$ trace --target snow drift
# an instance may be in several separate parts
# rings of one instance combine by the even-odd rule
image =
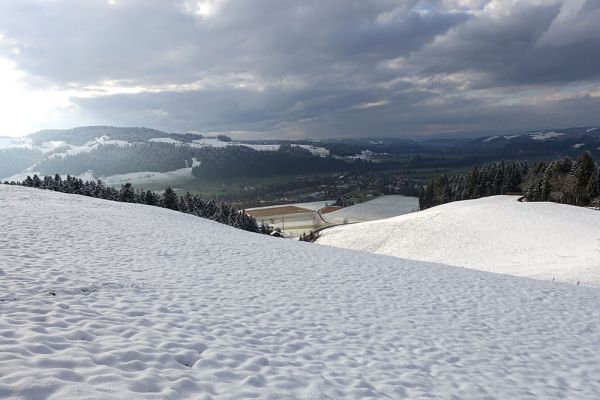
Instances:
[[[520,203],[515,196],[495,196],[487,198],[450,203],[423,211],[388,219],[334,228],[323,231],[319,243],[339,247],[366,251],[410,259],[447,264],[512,275],[600,286],[600,211],[552,203]]]
[[[351,251],[251,234],[189,215],[158,208],[0,185],[0,399],[182,399],[238,399],[493,398],[564,398],[597,399],[600,392],[600,353],[600,291],[593,288],[533,280]]]

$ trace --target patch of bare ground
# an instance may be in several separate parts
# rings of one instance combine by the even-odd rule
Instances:
[[[311,210],[294,206],[281,206],[283,207],[263,208],[264,209],[247,210],[246,212],[250,215],[256,218],[259,217],[265,217],[281,215],[301,213],[304,212],[311,212]]]
[[[318,211],[322,214],[324,214],[336,211],[341,209],[344,207],[336,206],[327,206],[322,208]]]

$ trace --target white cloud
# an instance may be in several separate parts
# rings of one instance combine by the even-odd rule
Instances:
[[[378,107],[381,107],[389,104],[390,102],[386,100],[381,100],[377,101],[360,103],[352,108],[359,109],[366,109]]]
[[[187,12],[200,17],[206,19],[216,16],[219,11],[220,7],[223,2],[222,0],[188,0],[183,3],[183,9]]]
[[[15,63],[5,58],[0,58],[0,108],[2,116],[0,128],[0,135],[7,136],[21,136],[43,128],[70,123],[77,108],[69,101],[69,94],[59,90],[32,90],[25,85],[26,75],[17,69]]]

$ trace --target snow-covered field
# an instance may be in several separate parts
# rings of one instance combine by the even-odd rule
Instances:
[[[418,198],[399,195],[387,195],[378,197],[371,200],[351,206],[329,213],[323,215],[324,219],[331,223],[337,224],[362,222],[383,219],[401,215],[413,212],[419,210],[418,202]]]
[[[600,291],[594,288],[520,278],[351,251],[251,234],[189,215],[141,205],[117,203],[38,190],[0,185],[0,399],[307,399],[426,398],[445,399],[542,398],[597,399],[600,395],[600,308]]]
[[[301,235],[325,226],[325,223],[319,215],[317,211],[328,205],[335,203],[335,200],[319,201],[278,205],[273,205],[246,209],[251,215],[255,215],[258,223],[266,223],[275,228],[281,229],[287,238],[297,238]],[[258,215],[252,212],[258,210],[269,210],[272,211],[263,215]],[[295,208],[297,212],[291,212],[287,209],[291,207]]]
[[[228,146],[228,142],[221,141],[215,138],[201,138],[203,139],[199,139],[193,140],[191,146],[194,147],[226,147]]]
[[[302,148],[311,152],[311,154],[322,157],[326,157],[330,155],[330,153],[329,149],[322,147],[313,145],[297,144],[292,144],[292,147],[298,147]]]
[[[216,138],[205,138],[201,139],[193,140],[190,145],[193,147],[215,147],[220,148],[232,146],[242,146],[251,148],[258,151],[276,151],[280,148],[280,144],[259,144],[243,143],[235,141],[229,142],[225,142],[220,140]]]
[[[152,138],[147,141],[151,142],[164,143],[177,145],[181,145],[182,143],[183,142],[170,138]]]
[[[319,215],[317,212],[326,206],[334,204],[335,200],[298,203],[251,208],[247,211],[274,209],[273,215],[257,217],[259,223],[267,223],[272,226],[283,230],[287,237],[296,238],[302,234],[328,226],[351,223],[370,221],[397,216],[418,210],[418,198],[397,195],[385,195],[329,213]],[[277,212],[280,207],[295,206],[306,211],[293,214],[287,213],[281,214]]]
[[[600,286],[600,211],[552,203],[519,203],[515,196],[496,196],[481,199],[450,203],[423,211],[385,220],[334,228],[323,231],[319,243],[340,247],[361,250],[410,259],[434,262],[520,276]]]
[[[103,182],[109,185],[121,185],[127,183],[131,183],[136,185],[140,185],[154,183],[154,184],[159,183],[167,184],[174,181],[174,179],[187,178],[193,179],[191,172],[193,168],[182,168],[177,170],[165,172],[138,172],[113,175],[105,177],[99,177]],[[85,177],[89,179],[95,179],[92,177]]]

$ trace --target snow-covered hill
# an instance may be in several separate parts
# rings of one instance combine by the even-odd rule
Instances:
[[[481,199],[450,203],[423,211],[383,220],[328,229],[322,233],[319,243],[339,247],[366,251],[410,259],[447,264],[512,275],[593,285],[600,286],[600,212],[584,208],[552,203],[520,203],[515,196],[496,196]]]
[[[133,162],[117,174],[104,174],[89,168],[90,160],[75,160],[60,166],[58,171],[45,167],[49,160],[67,158],[85,153],[97,154],[101,146],[117,146],[126,151],[128,147],[146,144],[167,144],[181,147],[181,165],[186,158],[185,149],[244,147],[259,151],[276,151],[280,149],[280,144],[265,144],[243,141],[224,141],[218,137],[207,137],[197,134],[188,133],[184,134],[168,133],[146,128],[84,127],[65,130],[45,130],[20,138],[0,137],[0,168],[2,163],[3,152],[12,153],[26,150],[34,154],[33,159],[25,168],[11,165],[0,170],[0,181],[23,181],[27,176],[51,174],[58,172],[63,175],[69,174],[84,179],[100,179],[108,184],[127,182],[134,184],[144,184],[153,183],[165,184],[180,183],[182,179],[196,180],[191,173],[191,168],[178,168],[168,171],[161,167],[156,159],[165,158],[152,152],[149,156],[156,157],[149,164],[149,170],[140,171]],[[327,149],[313,145],[293,144],[294,147],[304,148],[316,156],[326,157],[330,154]],[[111,152],[103,152],[102,156],[105,164],[118,163],[119,155],[118,149]]]
[[[119,203],[38,190],[0,185],[0,399],[233,399],[260,398],[264,399],[537,398],[597,399],[600,395],[600,353],[600,291],[594,288],[533,280],[394,258],[250,234],[189,215],[141,205]]]

